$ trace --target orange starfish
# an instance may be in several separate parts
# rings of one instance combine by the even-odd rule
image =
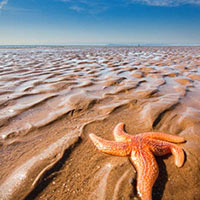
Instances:
[[[154,155],[158,156],[162,156],[167,154],[172,153],[175,159],[175,163],[177,167],[181,167],[184,162],[184,153],[182,148],[176,145],[168,142],[181,143],[185,142],[185,138],[181,137],[158,132],[149,132],[143,133],[136,135],[130,135],[124,132],[123,127],[124,129],[124,123],[119,123],[115,128],[113,133],[114,135],[115,141],[111,141],[105,140],[93,134],[89,135],[91,139],[97,148],[101,151],[110,154],[120,156],[131,156],[131,161],[136,168],[137,172],[137,190],[139,195],[142,200],[152,200],[152,188],[157,177],[159,172],[159,169],[155,159]]]

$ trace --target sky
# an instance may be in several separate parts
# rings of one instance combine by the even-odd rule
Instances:
[[[193,45],[200,44],[200,0],[0,0],[0,45],[70,45],[79,44],[83,45],[108,44],[162,44]]]

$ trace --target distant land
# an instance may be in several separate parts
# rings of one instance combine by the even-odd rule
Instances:
[[[151,46],[200,46],[200,42],[199,44],[180,44],[176,43],[178,44],[159,43],[117,43],[99,44],[89,44],[85,43],[87,44],[55,44],[51,45],[51,44],[46,45],[46,44],[30,44],[24,45],[1,45],[0,43],[0,48],[28,48],[45,47],[81,47],[86,47],[91,46],[91,47],[95,46],[104,47],[116,47],[125,46],[129,47],[134,46],[134,47]]]

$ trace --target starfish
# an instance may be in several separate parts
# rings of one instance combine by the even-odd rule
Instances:
[[[103,139],[99,137],[94,134],[89,134],[90,138],[96,147],[102,152],[114,155],[121,156],[130,156],[131,163],[135,166],[137,173],[137,190],[139,197],[143,200],[152,200],[152,188],[158,176],[159,170],[157,163],[155,159],[154,155],[158,156],[162,156],[171,153],[173,154],[176,166],[181,167],[184,162],[184,152],[182,148],[172,143],[182,143],[186,141],[183,137],[171,135],[165,133],[157,132],[147,132],[136,135],[131,135],[127,134],[124,130],[124,123],[119,123],[114,129],[113,134],[116,141],[110,141]]]

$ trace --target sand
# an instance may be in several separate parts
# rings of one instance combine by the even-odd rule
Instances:
[[[11,199],[16,200],[48,199],[69,200],[122,200],[137,199],[136,182],[137,172],[127,157],[118,157],[105,154],[98,151],[89,139],[88,134],[93,133],[106,139],[113,140],[112,130],[120,122],[124,122],[128,133],[132,135],[149,131],[159,131],[185,137],[187,142],[180,145],[184,148],[186,155],[186,161],[182,168],[176,168],[172,155],[157,158],[160,170],[159,176],[153,189],[153,199],[195,200],[200,198],[200,102],[200,47],[75,47],[49,48],[38,48],[0,49],[0,199],[7,200]]]

